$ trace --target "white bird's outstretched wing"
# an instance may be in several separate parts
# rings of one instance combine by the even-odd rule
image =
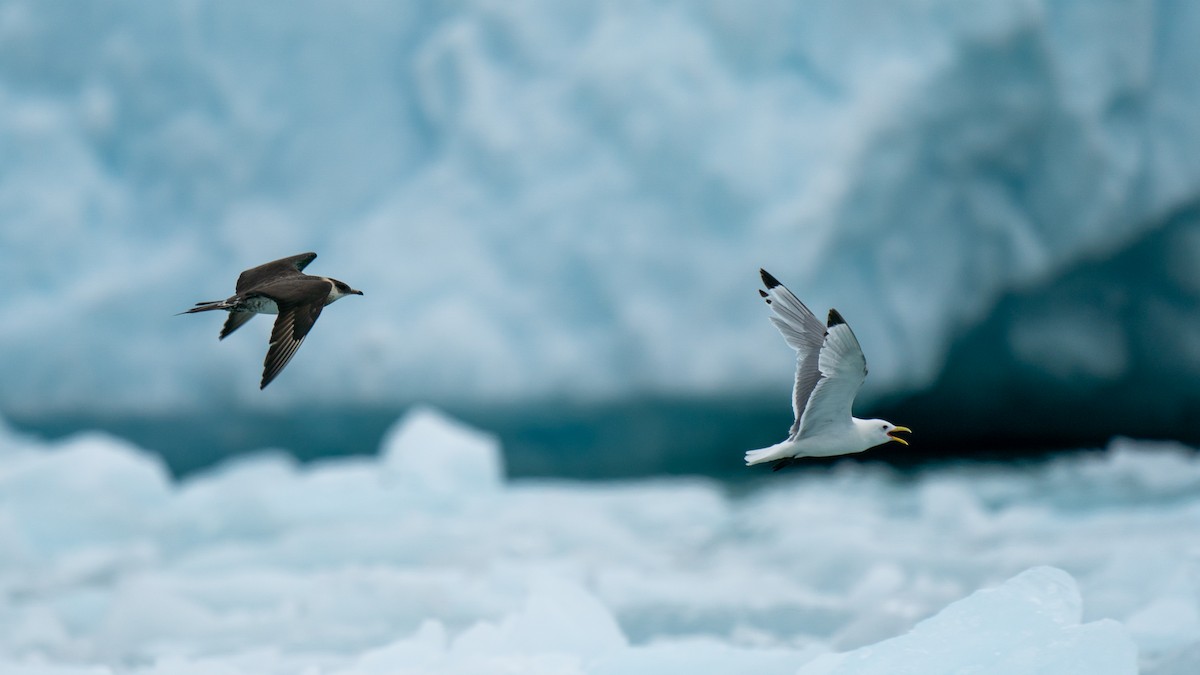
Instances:
[[[798,436],[807,436],[821,433],[830,426],[844,426],[851,418],[853,401],[867,374],[865,357],[853,332],[837,310],[831,308],[828,318],[824,343],[819,352],[818,364],[820,378],[810,396],[799,425]]]
[[[821,350],[826,338],[826,326],[792,293],[767,271],[760,269],[760,274],[767,291],[758,291],[775,314],[770,318],[787,342],[797,353],[796,378],[793,391],[794,422],[789,432],[789,440],[794,440],[799,432],[803,415],[811,395],[822,376],[818,361]]]

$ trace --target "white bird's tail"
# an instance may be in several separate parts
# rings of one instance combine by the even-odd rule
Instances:
[[[745,459],[746,465],[751,465],[783,459],[792,457],[794,451],[793,444],[787,440],[768,447],[749,451],[745,453]]]

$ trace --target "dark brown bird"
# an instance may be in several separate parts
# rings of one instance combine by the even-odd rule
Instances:
[[[266,357],[260,389],[265,388],[289,362],[308,334],[324,307],[347,295],[363,295],[362,291],[353,289],[344,282],[326,277],[306,275],[301,271],[317,257],[316,253],[309,252],[284,258],[246,270],[238,278],[234,295],[225,300],[202,302],[181,314],[220,310],[228,311],[229,315],[219,336],[222,340],[247,322],[256,314],[277,314]]]

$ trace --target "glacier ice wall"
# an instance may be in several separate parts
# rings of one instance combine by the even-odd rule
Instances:
[[[757,267],[768,267],[817,309],[837,305],[853,324],[871,359],[870,394],[904,393],[933,381],[956,334],[984,317],[1003,292],[1136,242],[1200,193],[1200,83],[1192,75],[1200,10],[1189,3],[957,2],[741,3],[644,1],[567,6],[548,0],[515,3],[257,2],[114,2],[80,8],[72,2],[0,1],[0,268],[6,270],[0,329],[1,406],[10,411],[177,408],[231,401],[269,407],[289,402],[623,395],[632,392],[725,392],[788,387],[787,355],[754,297]],[[311,271],[345,279],[368,294],[331,308],[279,384],[262,395],[254,388],[266,334],[261,319],[223,345],[214,340],[218,322],[170,316],[195,301],[225,296],[240,269],[305,249],[321,253]],[[1120,357],[1100,353],[1101,371]],[[1185,345],[1178,358],[1200,361]]]

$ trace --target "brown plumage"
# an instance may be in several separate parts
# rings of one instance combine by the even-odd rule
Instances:
[[[363,295],[362,291],[353,289],[343,282],[330,278],[303,274],[303,270],[317,255],[310,252],[284,258],[249,269],[240,274],[235,289],[237,293],[225,300],[202,302],[182,313],[193,313],[217,310],[228,310],[229,314],[219,335],[221,341],[242,326],[256,314],[277,314],[264,364],[264,369],[260,389],[266,387],[282,370],[295,354],[325,306],[349,294]]]

